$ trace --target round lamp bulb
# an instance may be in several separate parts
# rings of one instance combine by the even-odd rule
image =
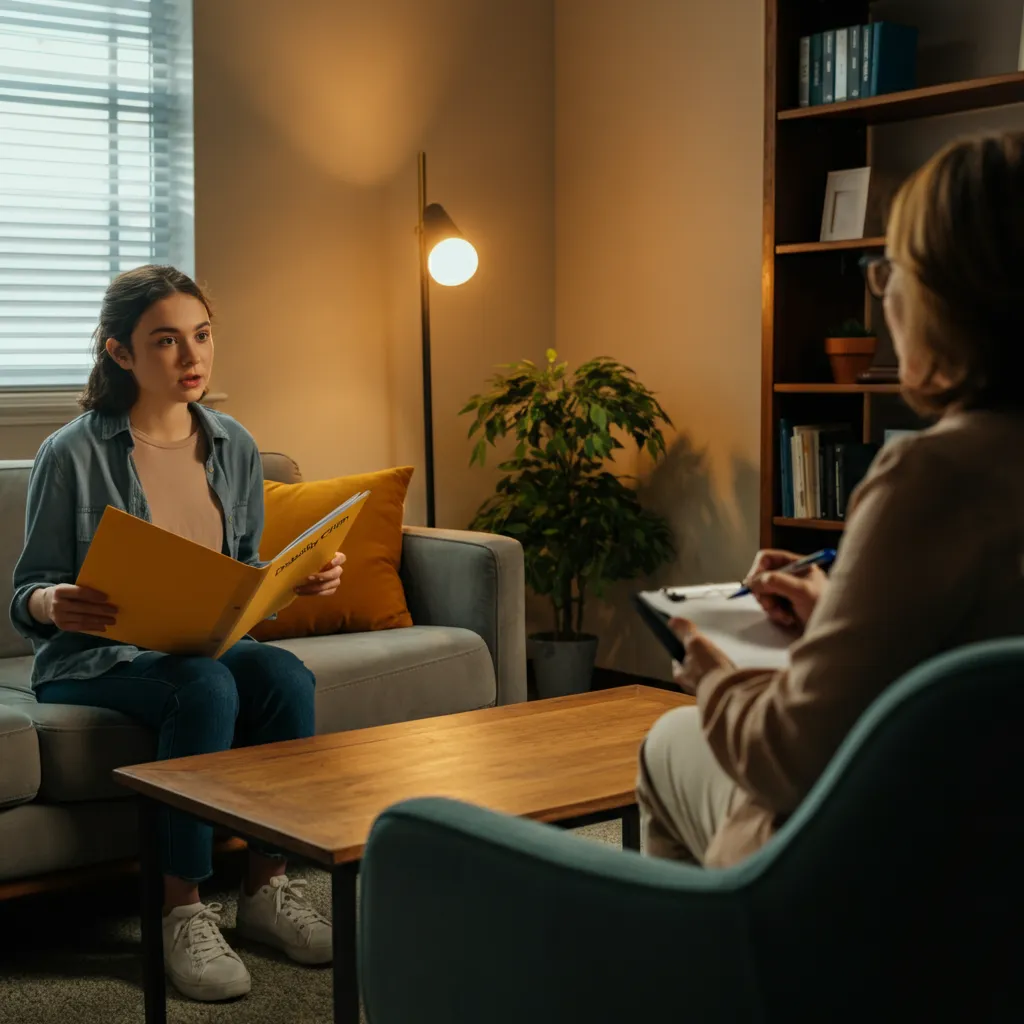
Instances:
[[[447,286],[458,286],[469,280],[475,273],[478,267],[478,256],[474,246],[463,238],[453,237],[442,240],[431,251],[428,257],[428,267],[431,277],[439,284]]]

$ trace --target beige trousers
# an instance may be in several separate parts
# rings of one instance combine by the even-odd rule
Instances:
[[[707,849],[719,826],[731,811],[741,791],[718,764],[703,734],[697,706],[675,708],[660,718],[651,729],[640,751],[637,796],[640,813],[642,846],[646,855],[702,863]]]

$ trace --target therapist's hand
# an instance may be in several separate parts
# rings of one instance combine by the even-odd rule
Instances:
[[[770,549],[758,552],[753,564],[744,581],[772,621],[781,626],[802,632],[828,582],[828,577],[819,567],[814,566],[798,575],[782,573],[777,570],[803,557],[792,552]]]
[[[346,559],[344,554],[336,552],[332,560],[317,573],[309,576],[307,583],[295,588],[295,594],[302,596],[313,596],[326,597],[331,595],[338,589],[343,571],[342,567]]]
[[[685,619],[677,618],[670,621],[669,626],[675,634],[684,644],[686,655],[684,663],[673,662],[673,673],[674,681],[684,693],[695,694],[699,683],[710,673],[719,669],[732,669],[736,667],[727,656],[715,645],[696,629],[692,623]]]

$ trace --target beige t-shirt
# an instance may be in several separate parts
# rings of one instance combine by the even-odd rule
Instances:
[[[157,441],[132,426],[131,430],[135,443],[133,455],[142,487],[149,505],[152,522],[160,527],[218,552],[222,551],[224,537],[223,516],[217,500],[209,485],[205,468],[206,444],[204,433],[196,426],[191,435],[183,440],[171,442]]]

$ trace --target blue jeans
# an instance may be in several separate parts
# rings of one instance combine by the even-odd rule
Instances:
[[[315,678],[297,657],[284,650],[245,638],[226,652],[219,660],[145,652],[95,678],[50,681],[36,688],[39,702],[102,707],[119,711],[158,734],[158,760],[226,750],[234,746],[255,745],[314,735]],[[212,875],[212,828],[181,812],[164,808],[161,821],[162,868],[166,874],[198,883]]]

